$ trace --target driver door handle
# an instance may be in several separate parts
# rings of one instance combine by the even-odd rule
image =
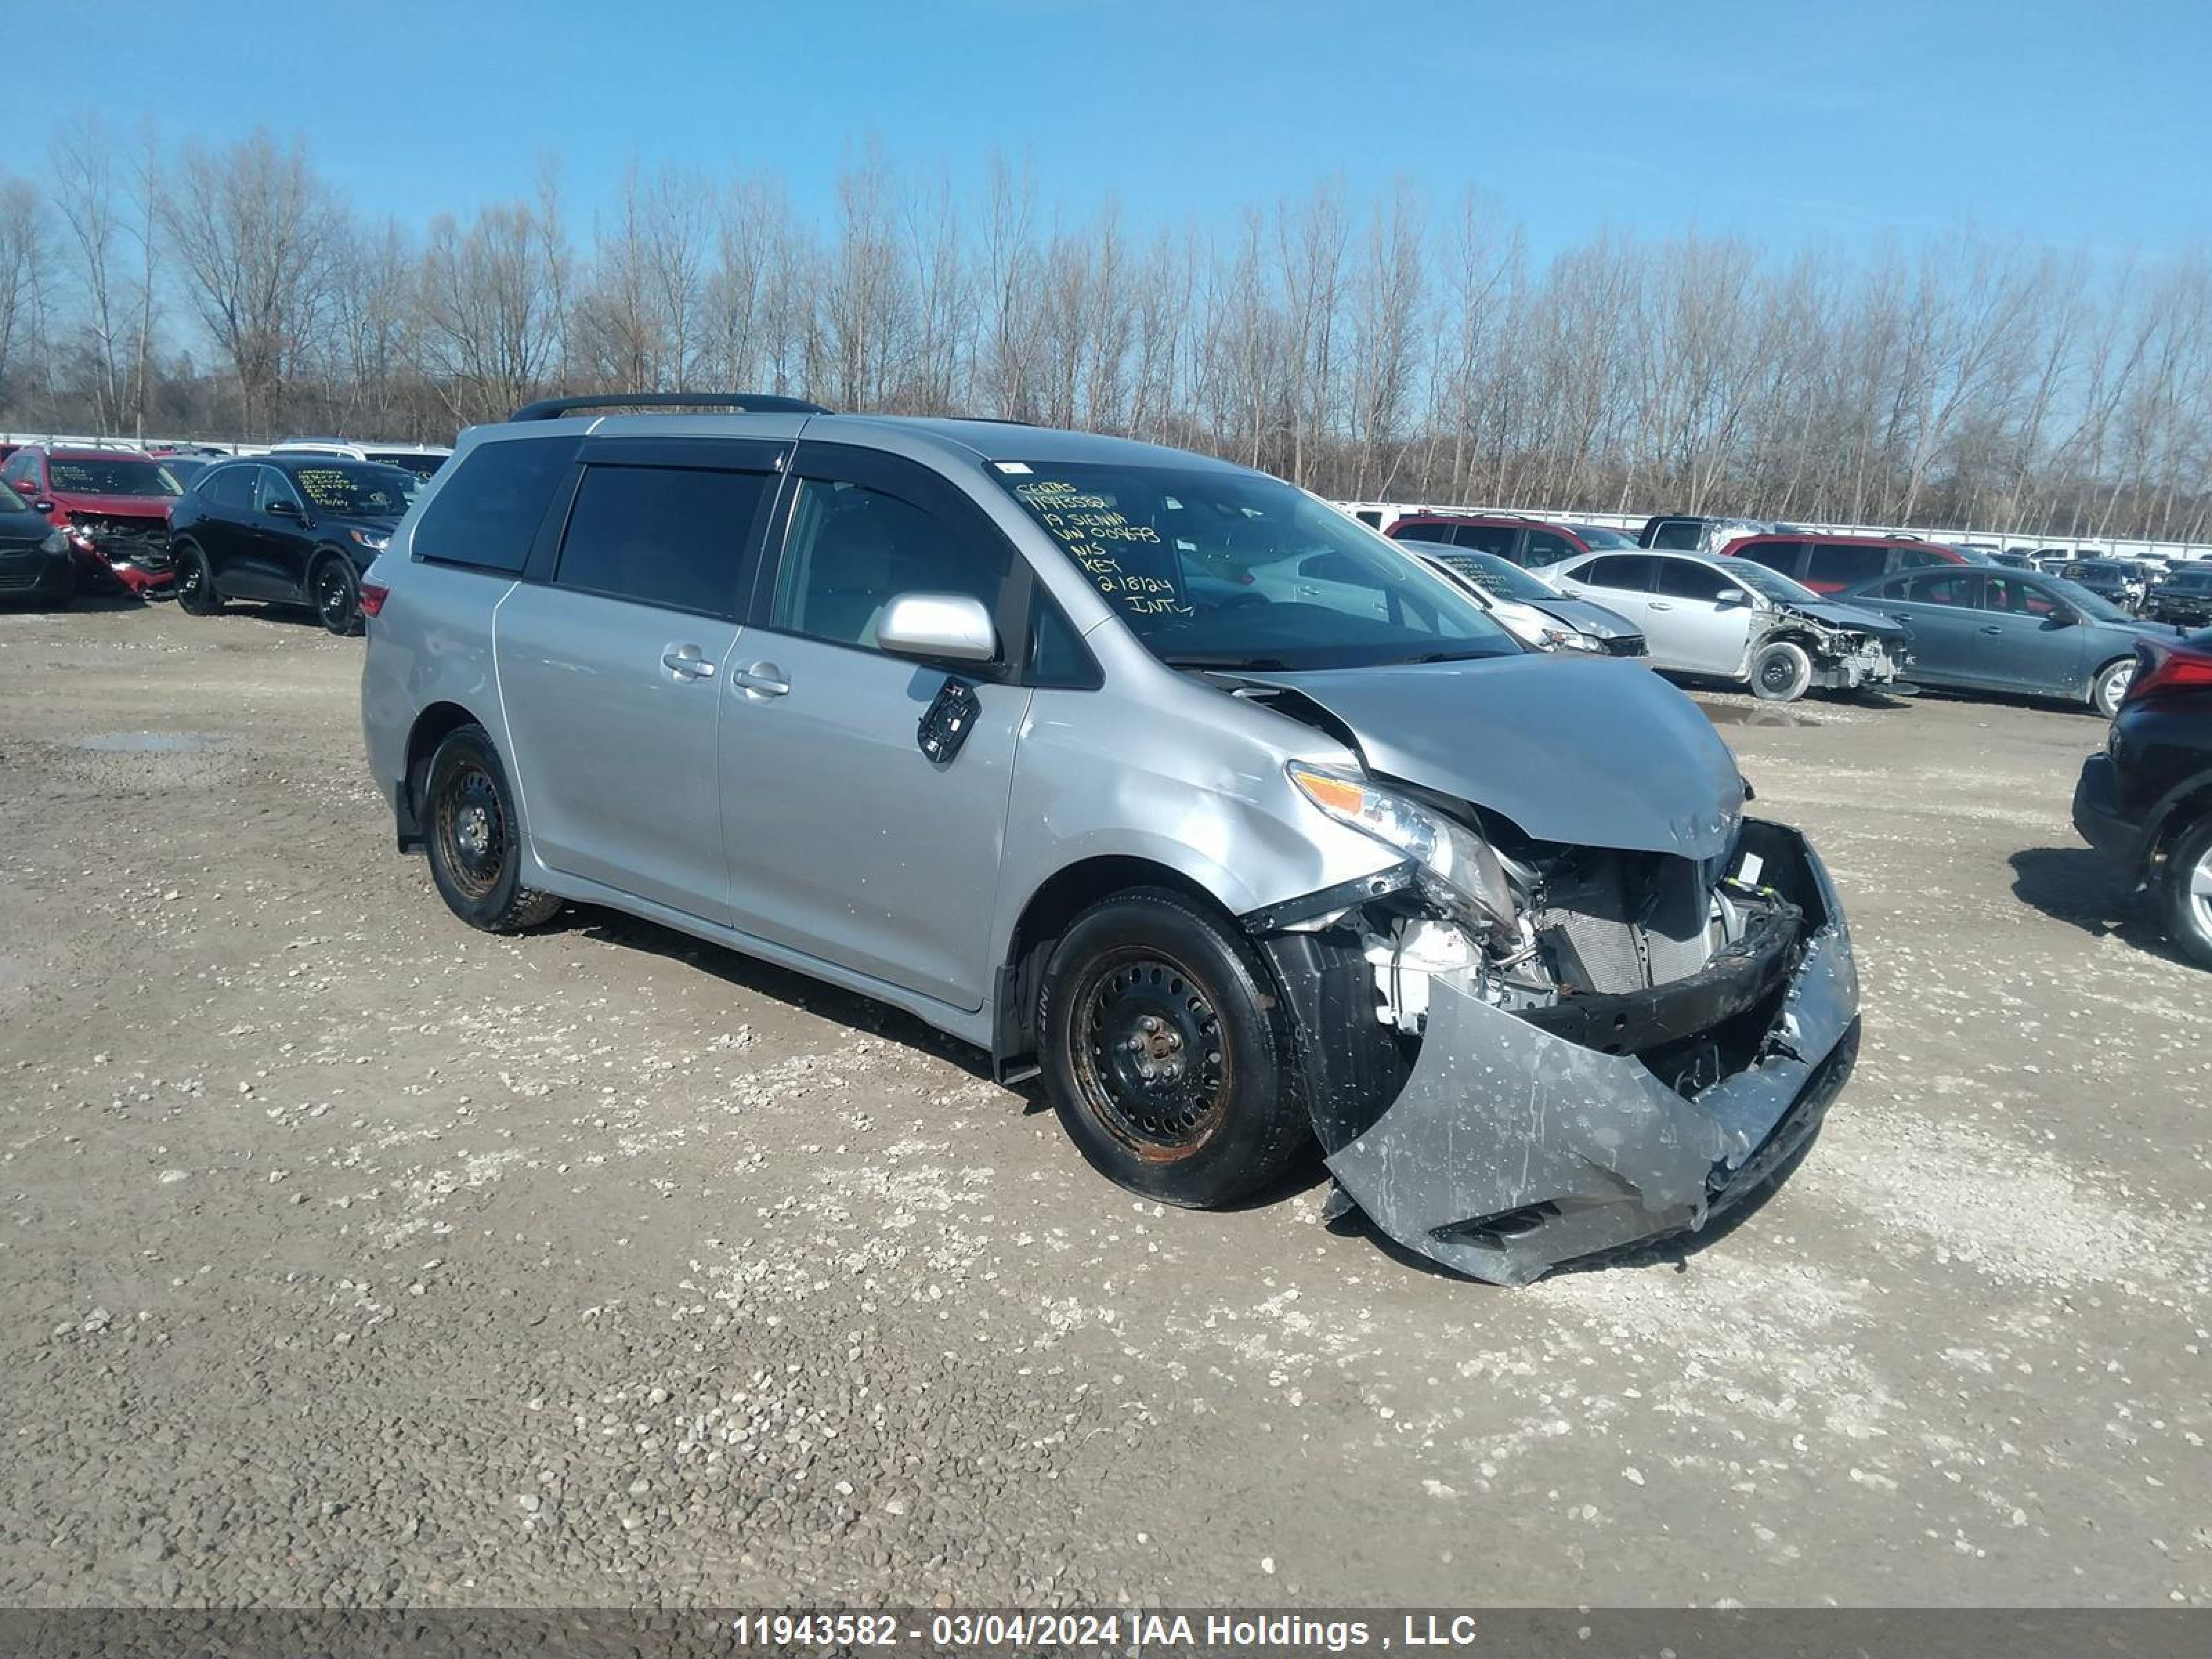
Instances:
[[[661,657],[663,665],[683,679],[703,679],[712,678],[715,672],[715,665],[703,656],[696,645],[686,645],[668,647]]]
[[[757,661],[733,675],[733,683],[751,695],[762,697],[775,697],[786,695],[790,690],[789,682],[779,666],[771,661]]]
[[[2001,625],[1990,624],[1982,626],[1978,630],[1981,634],[1994,635],[2001,634],[2003,630]]]
[[[1648,609],[1654,611],[1671,611],[1674,607],[1668,602],[1654,600],[1648,602]]]

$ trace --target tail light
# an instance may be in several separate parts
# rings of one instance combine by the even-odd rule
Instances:
[[[2145,641],[2137,646],[2138,668],[2122,699],[2124,706],[2151,696],[2186,690],[2212,689],[2212,652],[2191,643],[2169,646]]]
[[[362,581],[359,586],[359,610],[365,617],[377,617],[388,595],[388,585],[370,581]]]

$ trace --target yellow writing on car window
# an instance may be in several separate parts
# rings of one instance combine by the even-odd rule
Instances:
[[[1152,526],[1131,524],[1105,497],[1083,491],[1066,481],[1043,480],[1017,487],[1016,492],[1046,529],[1064,544],[1069,555],[1092,580],[1098,591],[1130,616],[1194,615],[1193,608],[1182,603],[1174,583],[1164,576],[1126,572],[1110,544],[1159,545],[1161,538]]]

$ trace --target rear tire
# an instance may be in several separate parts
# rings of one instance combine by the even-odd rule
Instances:
[[[2112,719],[2138,667],[2136,658],[2128,657],[2106,665],[2098,672],[2092,682],[2088,699],[2091,707],[2104,719]]]
[[[350,635],[360,629],[359,583],[347,559],[336,553],[324,555],[308,571],[308,590],[318,617],[328,632],[341,637]]]
[[[429,761],[418,813],[434,882],[450,909],[469,925],[492,933],[514,933],[540,925],[560,910],[562,899],[524,886],[520,880],[521,826],[500,759],[486,732],[477,725],[457,727],[442,740]]]
[[[1282,1007],[1263,966],[1231,928],[1179,892],[1140,888],[1100,902],[1078,917],[1053,951],[1042,976],[1037,1014],[1045,1091],[1085,1160],[1122,1187],[1163,1201],[1194,1208],[1227,1205],[1273,1182],[1311,1145],[1310,1124],[1297,1084],[1294,1047]]]
[[[2197,965],[2212,969],[2212,817],[2208,817],[2187,830],[2172,847],[2163,866],[2157,888],[2160,918],[2168,938]]]
[[[202,617],[214,616],[222,611],[223,601],[216,587],[210,564],[204,552],[195,544],[186,541],[177,547],[173,558],[174,592],[179,610],[189,616]]]
[[[1755,653],[1751,664],[1749,681],[1752,694],[1761,701],[1787,703],[1800,699],[1809,686],[1813,670],[1810,657],[1802,647],[1787,640],[1768,642]]]

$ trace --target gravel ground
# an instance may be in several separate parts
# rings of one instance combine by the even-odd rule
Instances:
[[[1808,1159],[1773,1200],[1700,1248],[1504,1291],[1425,1273],[1322,1222],[1319,1179],[1232,1214],[1164,1212],[1091,1175],[1036,1100],[905,1017],[636,922],[581,912],[520,940],[473,934],[444,912],[419,860],[399,858],[360,760],[354,642],[279,617],[108,607],[0,619],[0,1602],[255,1604],[1022,1601],[2024,1604],[2212,1601],[2206,1409],[2212,982],[2175,961],[2069,830],[2070,781],[2100,728],[2078,712],[1931,698],[1895,708],[1705,699],[1771,811],[1810,829],[1847,895],[1868,997],[1863,1065]]]

